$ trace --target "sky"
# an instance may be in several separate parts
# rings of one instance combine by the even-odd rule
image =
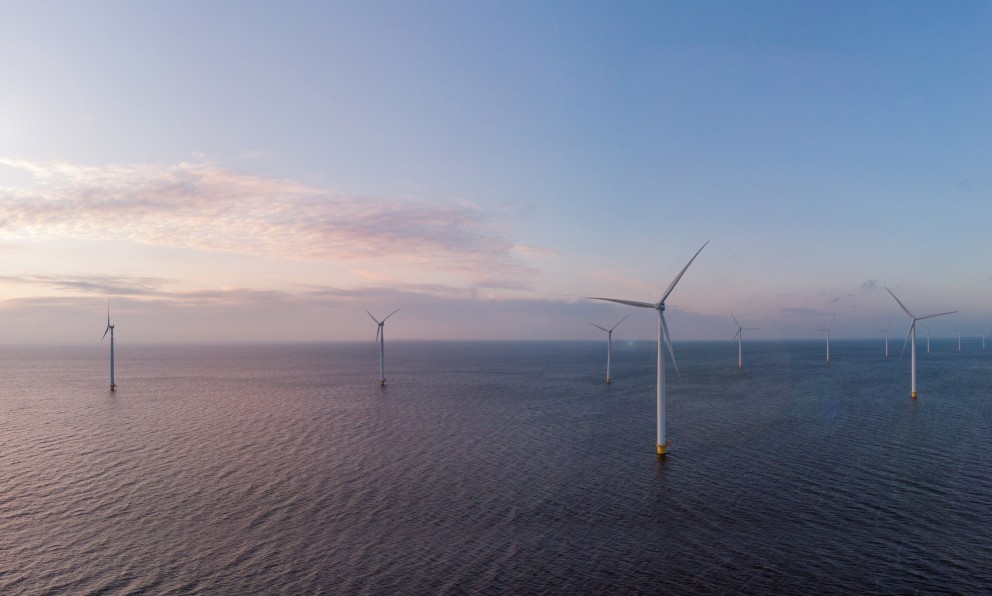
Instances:
[[[731,310],[755,339],[818,338],[835,313],[834,338],[877,338],[889,324],[895,337],[906,333],[909,319],[885,290],[887,286],[917,315],[960,310],[930,323],[935,336],[992,332],[992,2],[581,2],[484,1],[228,2],[91,0],[0,3],[0,343],[74,343],[100,340],[109,303],[119,340],[130,342],[373,340],[376,329],[365,310],[379,317],[401,307],[385,328],[394,339],[594,339],[628,313],[615,339],[652,339],[658,330],[654,311],[587,300],[595,295],[654,303],[703,242],[710,241],[667,300],[666,315],[674,340],[730,339],[736,331]]]

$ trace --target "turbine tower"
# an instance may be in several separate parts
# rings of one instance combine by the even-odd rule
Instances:
[[[109,304],[108,302],[107,321],[107,326],[101,340],[101,344],[109,331],[110,335],[110,390],[115,392],[115,368],[114,339],[114,326],[110,321],[110,311]]]
[[[739,323],[734,315],[732,311],[731,312],[732,318],[738,329],[733,339],[738,339],[738,368],[741,369],[743,368],[742,361],[742,330],[756,330],[759,328],[743,328]]]
[[[612,381],[611,376],[611,365],[612,343],[612,333],[615,328],[627,318],[631,315],[628,314],[619,321],[612,327],[608,329],[605,328],[590,322],[591,325],[603,331],[607,332],[608,336],[608,349],[607,360],[606,383],[610,385]]]
[[[817,331],[826,331],[826,363],[829,364],[830,362],[830,333],[833,323],[836,318],[837,314],[834,314],[832,319],[830,323],[827,328],[817,329]]]
[[[891,325],[891,317],[886,328],[877,332],[885,334],[885,358],[887,359],[889,356],[889,333]]]
[[[928,357],[931,354],[930,345],[931,332],[929,328],[926,324],[921,323],[924,327],[927,333],[927,353]]]
[[[366,309],[367,314],[377,323],[377,327],[376,342],[378,343],[379,351],[379,366],[380,378],[379,382],[380,386],[384,386],[386,382],[384,374],[384,324],[386,320],[401,309],[397,309],[388,315],[381,321],[377,319]]]
[[[958,333],[958,352],[962,351],[961,350],[961,331],[959,328]]]
[[[911,355],[911,396],[914,400],[917,396],[916,383],[916,352],[915,348],[916,338],[916,323],[923,320],[958,312],[959,311],[950,311],[917,317],[911,313],[907,307],[897,298],[891,290],[886,287],[885,289],[890,293],[902,309],[912,320],[903,348],[903,353],[905,348],[905,344],[912,336]]]
[[[708,243],[708,240],[689,261],[672,282],[657,303],[650,303],[609,298],[601,298],[591,297],[590,299],[609,301],[636,307],[655,309],[659,314],[657,357],[657,423],[656,446],[658,457],[664,456],[670,443],[666,434],[665,407],[665,378],[663,352],[666,344],[677,373],[678,371],[664,314],[665,308],[665,302],[690,265]]]

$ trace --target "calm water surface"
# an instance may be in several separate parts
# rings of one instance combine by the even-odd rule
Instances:
[[[821,343],[746,343],[744,371],[736,368],[736,343],[676,343],[682,380],[669,376],[670,456],[660,463],[654,456],[654,345],[616,342],[612,386],[605,385],[605,342],[392,342],[387,347],[387,387],[379,388],[373,343],[295,346],[118,346],[118,391],[107,391],[105,347],[0,348],[0,593],[474,593],[881,592],[992,592],[992,351],[935,343],[932,356],[919,356],[919,400],[909,399],[909,358],[883,360],[881,342],[833,342],[829,367]]]

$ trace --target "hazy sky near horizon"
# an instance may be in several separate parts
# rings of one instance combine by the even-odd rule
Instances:
[[[732,309],[757,338],[816,337],[836,312],[835,337],[875,337],[891,318],[894,337],[904,335],[908,320],[882,287],[888,286],[918,314],[957,309],[962,313],[933,321],[935,334],[992,332],[992,2],[288,2],[4,2],[0,33],[0,332],[3,342],[70,342],[99,340],[109,299],[122,341],[371,340],[376,331],[364,308],[379,316],[403,308],[386,326],[390,338],[596,339],[601,333],[586,322],[611,325],[634,309],[584,300],[591,295],[653,302],[702,243],[711,240],[668,300],[674,339],[730,339]],[[637,310],[616,337],[650,339],[656,332],[654,312]]]

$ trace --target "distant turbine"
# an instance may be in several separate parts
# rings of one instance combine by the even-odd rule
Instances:
[[[989,332],[982,335],[982,349],[984,350],[986,349],[986,345],[985,341],[987,337],[992,336],[992,331]]]
[[[889,358],[889,343],[888,341],[891,324],[891,317],[886,328],[877,332],[885,334],[885,358]]]
[[[384,386],[386,381],[384,375],[384,324],[386,320],[401,309],[397,309],[380,321],[378,320],[366,309],[367,314],[378,324],[377,330],[376,341],[379,347],[380,386]]]
[[[890,293],[902,309],[912,320],[903,348],[903,353],[905,348],[905,344],[912,336],[911,355],[911,397],[915,399],[917,397],[916,384],[916,352],[915,348],[916,338],[916,323],[919,321],[958,312],[959,311],[951,311],[933,314],[920,317],[914,316],[904,304],[886,287],[885,289]]]
[[[109,331],[111,339],[110,342],[110,390],[115,392],[115,373],[114,334],[114,325],[111,324],[110,319],[110,311],[109,304],[108,302],[107,319],[107,327],[101,339],[101,344]]]
[[[961,350],[961,331],[959,328],[958,333],[958,352],[962,351]]]
[[[734,322],[738,327],[738,330],[733,339],[738,339],[738,365],[739,369],[743,368],[742,361],[742,330],[756,330],[759,328],[743,328],[736,319],[736,318],[731,310],[732,320],[733,318]]]
[[[817,329],[817,331],[826,331],[826,363],[829,364],[830,362],[830,331],[833,323],[836,318],[837,314],[834,314],[832,319],[830,323],[827,328]]]
[[[609,298],[601,298],[591,297],[590,299],[609,301],[636,307],[655,309],[659,315],[657,362],[657,424],[656,447],[658,456],[664,456],[670,443],[666,434],[665,407],[665,380],[663,351],[666,344],[678,375],[678,371],[664,314],[666,300],[693,261],[708,243],[708,240],[696,253],[671,283],[658,303],[650,303]]]
[[[611,376],[611,365],[612,343],[612,333],[615,328],[627,318],[631,315],[628,314],[619,321],[611,328],[607,329],[590,322],[590,324],[599,329],[608,333],[608,351],[607,360],[606,383],[610,385],[612,381]]]
[[[930,343],[931,333],[929,327],[924,324],[923,325],[927,333],[927,355],[929,356],[931,353],[930,347]]]

